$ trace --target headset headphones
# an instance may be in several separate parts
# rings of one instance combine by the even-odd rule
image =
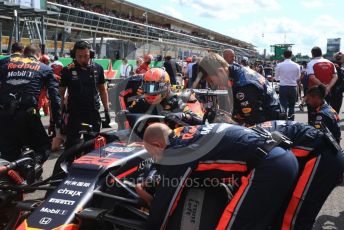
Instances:
[[[82,49],[86,48],[90,50],[90,59],[94,59],[95,57],[95,52],[92,48],[90,43],[86,41],[80,40],[82,41],[77,41],[74,45],[73,49],[70,51],[70,55],[74,60],[75,58],[76,50],[78,49]]]

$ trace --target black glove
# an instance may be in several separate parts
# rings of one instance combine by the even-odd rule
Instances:
[[[110,125],[109,125],[111,121],[110,114],[108,110],[104,110],[105,120],[105,122],[103,124],[103,128],[110,128]]]
[[[207,109],[204,115],[203,120],[203,122],[204,124],[207,119],[209,123],[213,123],[217,114],[215,113],[217,112],[212,109]]]
[[[165,115],[165,119],[168,120],[176,122],[181,121],[182,121],[186,118],[186,114],[182,112],[177,112],[179,113],[169,113]]]
[[[52,138],[54,138],[56,135],[56,131],[55,122],[54,124],[51,120],[50,123],[50,124],[48,128],[48,135]]]
[[[108,124],[110,124],[111,120],[109,111],[107,110],[104,111],[105,115],[105,122]]]

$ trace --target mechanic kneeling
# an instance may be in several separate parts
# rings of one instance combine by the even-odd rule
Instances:
[[[284,135],[293,142],[291,150],[297,158],[299,165],[299,173],[297,182],[295,185],[288,201],[282,209],[280,217],[276,219],[273,229],[284,229],[282,230],[294,229],[311,230],[318,213],[329,195],[336,186],[343,182],[344,162],[344,156],[331,133],[325,130],[324,133],[311,126],[300,123],[289,121],[269,121],[258,125],[258,126],[271,132],[277,131]]]
[[[244,127],[225,124],[213,124],[205,126],[196,126],[182,127],[172,130],[166,124],[156,123],[149,126],[144,133],[144,146],[155,161],[157,169],[162,179],[156,189],[154,197],[147,194],[141,184],[137,184],[137,191],[145,201],[151,202],[149,218],[147,224],[147,229],[162,229],[166,226],[178,203],[178,198],[182,191],[188,178],[217,178],[221,179],[228,178],[235,172],[240,172],[246,175],[241,178],[242,184],[224,211],[217,225],[217,229],[265,229],[270,225],[292,186],[298,171],[297,161],[291,152],[275,145],[273,141],[266,136]],[[170,182],[177,179],[179,184],[161,182],[166,181]]]
[[[0,146],[1,157],[9,161],[17,160],[23,147],[28,147],[34,150],[37,155],[36,163],[42,163],[49,157],[51,142],[41,122],[39,112],[37,111],[38,99],[43,86],[47,89],[51,104],[52,116],[57,128],[60,128],[61,115],[60,112],[60,103],[61,101],[58,90],[58,83],[54,76],[53,72],[51,68],[38,61],[41,51],[36,45],[29,45],[24,50],[24,57],[18,56],[12,57],[8,63],[2,66],[0,73],[1,86],[0,89]],[[59,135],[59,130],[56,134]]]
[[[170,78],[168,74],[164,69],[160,68],[151,68],[144,76],[143,83],[143,87],[144,97],[133,102],[128,109],[130,113],[146,114],[157,115],[162,115],[171,116],[170,118],[175,120],[184,122],[188,124],[193,125],[202,124],[202,119],[195,114],[184,104],[182,100],[175,95],[173,95],[171,91]],[[133,127],[134,123],[129,121],[131,127]]]

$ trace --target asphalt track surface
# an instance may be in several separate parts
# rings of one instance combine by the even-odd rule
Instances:
[[[344,184],[335,188],[327,200],[319,213],[313,228],[313,230],[320,230],[324,229],[329,230],[344,230]],[[43,177],[46,178],[51,175],[54,164],[56,160],[60,153],[53,153],[44,165],[44,170]],[[307,112],[302,112],[296,107],[296,121],[301,122],[307,122]],[[344,112],[341,112],[340,116],[342,120],[341,119],[341,123],[342,137],[341,146],[344,147]],[[44,192],[36,192],[26,197],[29,199],[35,198],[40,198],[44,196]],[[43,119],[43,123],[47,128],[48,124],[48,118],[44,117]],[[344,107],[343,104],[342,111]]]

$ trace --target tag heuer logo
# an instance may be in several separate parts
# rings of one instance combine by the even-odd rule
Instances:
[[[242,100],[245,98],[245,94],[243,93],[237,93],[236,96],[237,99],[241,101]]]
[[[52,219],[47,217],[43,217],[39,222],[39,224],[46,225],[48,225],[51,221]]]

